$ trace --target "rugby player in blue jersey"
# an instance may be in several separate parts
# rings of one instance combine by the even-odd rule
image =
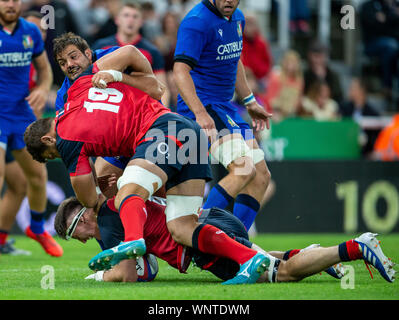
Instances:
[[[257,144],[250,126],[240,117],[234,106],[230,103],[235,91],[242,101],[252,119],[253,129],[262,131],[266,125],[269,129],[269,119],[271,115],[257,103],[247,83],[244,68],[240,60],[243,40],[242,35],[245,24],[244,14],[237,8],[240,0],[203,0],[190,11],[181,22],[178,33],[175,53],[174,76],[179,92],[177,108],[178,113],[196,120],[207,133],[212,143],[210,150],[211,156],[224,166],[229,172],[210,192],[204,208],[218,207],[223,209],[235,198],[233,213],[242,221],[248,230],[253,223],[270,180],[270,173],[264,159],[264,154]]]
[[[44,230],[44,217],[47,201],[46,191],[47,173],[45,165],[35,162],[27,151],[23,139],[23,135],[26,128],[31,122],[35,121],[34,111],[40,111],[44,107],[53,79],[51,70],[40,31],[36,26],[20,17],[21,9],[21,0],[1,0],[0,5],[0,99],[2,103],[0,110],[0,190],[3,186],[5,173],[5,158],[7,150],[11,151],[12,155],[21,167],[27,179],[27,191],[31,215],[31,222],[25,232],[29,237],[39,242],[47,253],[53,256],[61,256],[63,252],[62,248],[58,245],[48,232]],[[37,71],[38,78],[36,87],[29,93],[29,74],[32,61]],[[0,238],[6,238],[9,230],[0,230]]]

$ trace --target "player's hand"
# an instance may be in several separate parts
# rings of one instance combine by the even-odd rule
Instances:
[[[205,111],[204,112],[196,114],[196,120],[197,122],[205,132],[212,144],[216,139],[217,135],[217,131],[215,123],[211,116]]]
[[[107,88],[107,84],[111,82],[114,82],[114,78],[113,77],[110,73],[106,72],[104,72],[98,71],[92,78],[92,83],[94,87],[98,88],[103,89]]]
[[[49,92],[46,90],[39,88],[41,87],[35,87],[26,98],[26,100],[34,111],[35,115],[37,115],[41,114],[45,106]]]
[[[263,107],[256,102],[252,102],[254,103],[249,104],[246,106],[248,113],[252,119],[252,124],[255,131],[263,131],[265,127],[266,126],[268,130],[269,128],[270,130],[270,124],[269,120],[272,116],[272,114],[267,112]]]
[[[117,179],[115,174],[108,174],[110,175],[105,175],[97,178],[98,185],[101,191],[107,198],[111,198],[116,194],[117,190],[116,183],[117,185]]]

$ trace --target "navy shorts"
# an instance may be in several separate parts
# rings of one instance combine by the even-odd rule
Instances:
[[[199,222],[202,223],[212,225],[220,229],[233,239],[251,249],[253,243],[249,241],[248,233],[240,220],[228,211],[214,207],[210,209],[203,210],[199,218]],[[223,258],[215,258],[215,256],[207,254],[194,250],[193,249],[192,257],[195,264],[202,269],[212,272],[216,276],[225,281],[234,277],[239,270],[240,267],[238,263],[229,259]]]
[[[6,116],[0,116],[0,147],[6,150],[10,148],[10,151],[23,149],[25,147],[25,143],[23,138],[25,130],[30,124],[36,120],[36,118],[30,108],[29,106],[27,110],[26,109],[26,114],[20,115],[15,115],[15,117],[11,117],[14,115]]]
[[[114,166],[118,167],[120,169],[124,170],[129,162],[130,160],[130,158],[122,156],[119,156],[115,157],[103,157],[104,160],[108,162]]]
[[[168,180],[165,186],[167,190],[188,180],[197,179],[211,180],[212,176],[208,158],[208,140],[206,136],[202,131],[200,126],[194,121],[190,119],[174,113],[168,113],[157,119],[137,146],[134,155],[131,159],[145,159],[155,164],[167,174]]]
[[[218,131],[218,139],[228,134],[232,134],[236,133],[241,135],[245,141],[251,140],[255,139],[253,132],[250,126],[241,116],[234,105],[230,102],[220,103],[222,102],[211,102],[205,106],[206,110],[215,122],[215,126]],[[195,120],[195,116],[187,106],[186,108],[178,108],[178,112],[182,115],[194,120]]]

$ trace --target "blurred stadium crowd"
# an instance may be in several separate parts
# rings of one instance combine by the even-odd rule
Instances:
[[[267,11],[254,11],[253,1],[242,0],[240,6],[246,15],[246,24],[243,36],[244,44],[242,60],[246,68],[247,78],[259,103],[274,114],[273,119],[276,123],[288,118],[304,118],[319,121],[338,121],[349,117],[361,126],[361,153],[364,158],[374,158],[375,143],[382,129],[387,126],[391,129],[385,140],[390,141],[390,136],[399,136],[399,125],[391,122],[399,109],[399,70],[398,66],[399,50],[399,1],[393,0],[330,0],[329,41],[323,41],[318,30],[323,22],[318,7],[322,1],[304,0],[268,0]],[[134,44],[143,38],[152,43],[158,53],[152,53],[150,59],[157,59],[157,71],[164,73],[168,90],[167,105],[173,110],[176,106],[177,91],[173,79],[173,58],[179,24],[184,15],[200,0],[154,0],[150,1],[106,0],[23,0],[23,11],[39,11],[46,5],[51,5],[55,11],[55,29],[47,29],[46,47],[54,73],[54,89],[49,99],[46,112],[53,112],[56,91],[62,83],[64,76],[52,57],[52,40],[64,32],[71,31],[84,37],[94,50],[101,48],[101,39],[116,35],[120,44]],[[279,13],[282,1],[289,3],[289,31],[290,43],[288,48],[281,48],[278,43]],[[142,19],[118,20],[121,4],[140,3]],[[340,24],[343,15],[340,10],[347,4],[354,5],[356,26],[354,30],[343,30]],[[396,142],[397,153],[383,160],[399,159],[399,142]],[[352,38],[351,51],[347,54],[348,40]],[[245,117],[245,108],[236,103]],[[139,31],[139,38],[134,35],[136,26]],[[259,139],[268,139],[260,134]],[[352,32],[348,39],[346,32]],[[388,143],[395,144],[395,139]],[[154,69],[155,61],[151,61]]]

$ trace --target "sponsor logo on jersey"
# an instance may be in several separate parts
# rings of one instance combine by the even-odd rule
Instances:
[[[241,52],[243,48],[243,42],[241,39],[240,41],[230,42],[232,43],[224,44],[220,45],[217,49],[218,56],[216,60],[227,60],[236,58],[240,58]]]
[[[0,54],[0,67],[17,67],[28,66],[31,64],[32,56],[32,52],[30,51],[28,52],[9,52]]]
[[[221,29],[219,29],[218,32],[221,37],[223,37],[223,30]]]

